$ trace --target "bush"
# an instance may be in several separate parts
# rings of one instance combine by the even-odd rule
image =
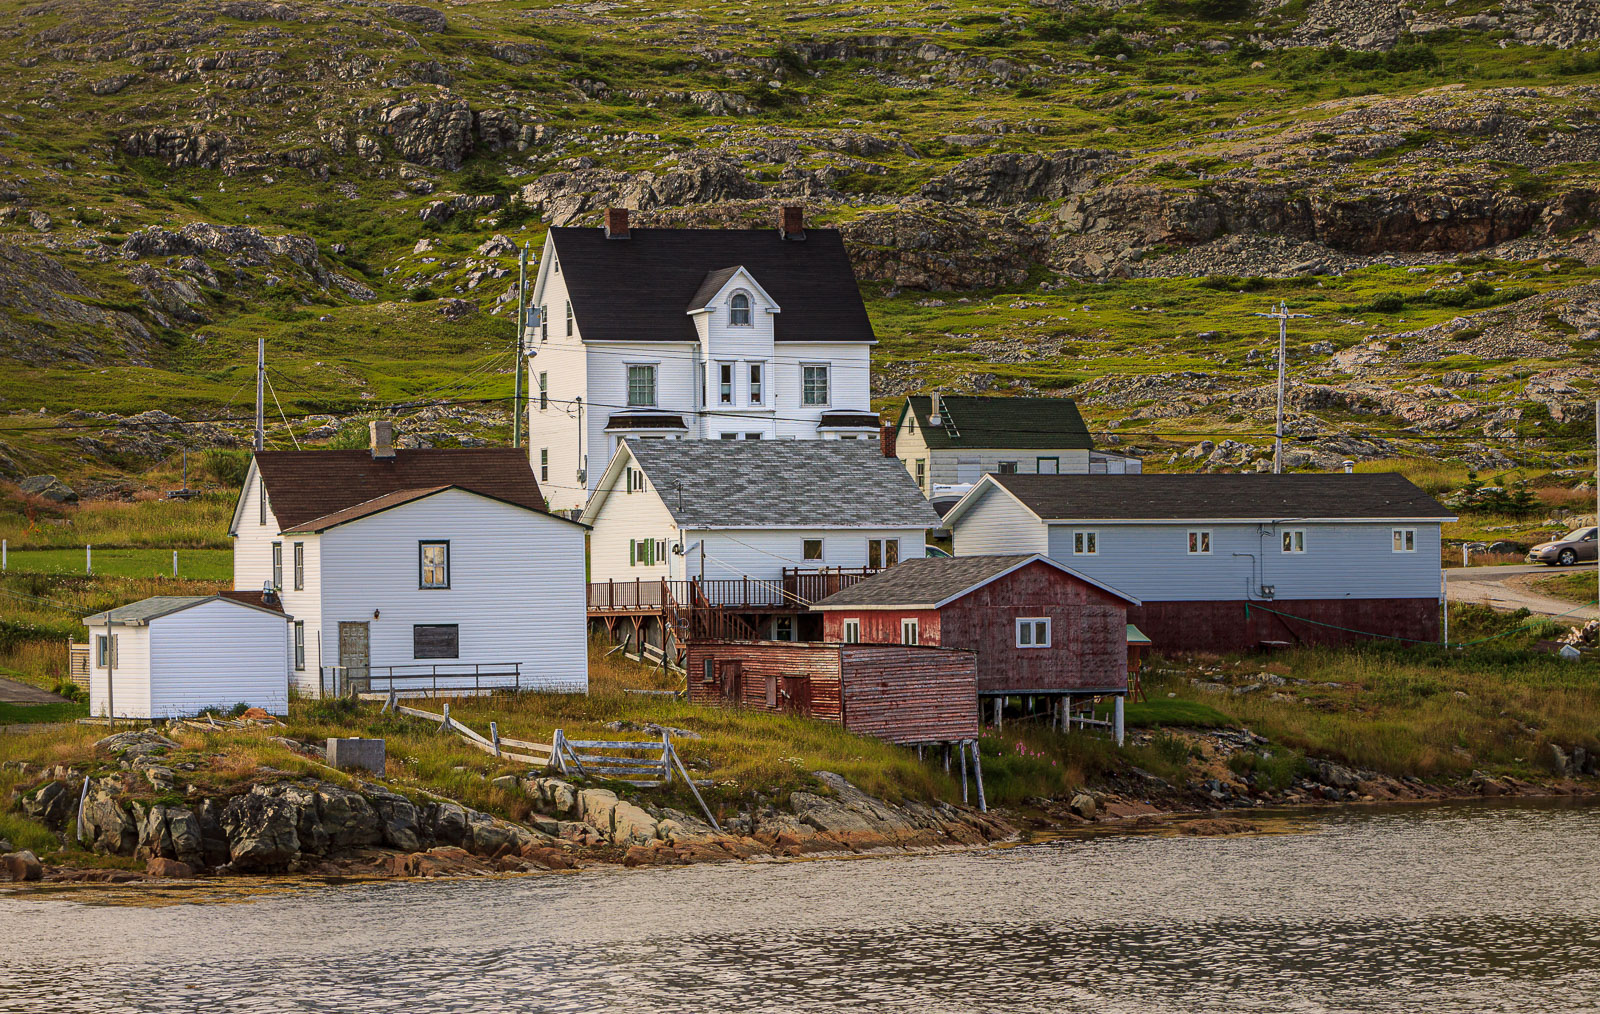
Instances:
[[[438,296],[430,287],[423,285],[412,289],[408,294],[408,298],[414,302],[423,302],[436,300]]]
[[[220,484],[230,487],[242,487],[248,471],[251,457],[250,452],[215,449],[207,449],[200,457],[198,472],[209,476]]]
[[[1132,46],[1119,32],[1111,31],[1102,33],[1088,49],[1091,54],[1107,57],[1114,57],[1118,55],[1131,56],[1134,51]]]

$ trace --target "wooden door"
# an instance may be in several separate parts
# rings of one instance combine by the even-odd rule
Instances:
[[[335,694],[367,692],[370,688],[370,638],[369,623],[364,621],[358,622],[341,621],[338,625],[339,637],[339,663],[344,674],[345,686],[334,687]]]
[[[742,665],[740,660],[723,660],[720,664],[722,679],[722,690],[725,697],[733,701],[738,702],[740,695],[740,681]]]
[[[782,707],[785,712],[802,715],[810,714],[810,679],[799,676],[783,676],[782,681]]]

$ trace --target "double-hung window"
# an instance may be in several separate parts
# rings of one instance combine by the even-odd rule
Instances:
[[[293,586],[295,590],[303,590],[305,574],[304,553],[304,543],[296,541],[293,545]]]
[[[719,403],[723,405],[734,405],[734,363],[719,363],[718,367],[719,385]]]
[[[294,667],[297,671],[305,669],[305,634],[303,621],[295,621],[293,626],[294,630]]]
[[[540,319],[541,341],[548,341],[549,327],[548,320],[549,316],[547,304],[540,307]]]
[[[1287,529],[1282,532],[1282,552],[1296,554],[1305,553],[1305,529]]]
[[[1016,648],[1049,648],[1051,644],[1051,618],[1025,617],[1016,619]]]
[[[113,667],[115,660],[115,635],[98,635],[96,639],[96,664],[98,668],[104,669]]]
[[[283,587],[283,544],[279,542],[272,542],[272,585],[275,590],[281,591]]]
[[[667,540],[660,540],[652,538],[630,540],[630,566],[652,566],[658,562],[665,562],[667,555]]]
[[[919,621],[915,618],[903,618],[901,625],[902,644],[909,645],[915,645],[919,643]]]
[[[629,364],[627,368],[627,402],[629,407],[655,407],[657,403],[656,365],[652,364]]]
[[[548,481],[549,477],[549,448],[540,448],[540,481]]]
[[[1098,537],[1096,531],[1089,531],[1081,530],[1073,532],[1073,555],[1098,555]]]
[[[764,363],[749,363],[749,405],[764,405]]]
[[[1409,553],[1416,551],[1416,529],[1408,528],[1394,528],[1392,532],[1392,551],[1398,553],[1404,552]]]
[[[1212,532],[1208,530],[1188,530],[1187,551],[1189,555],[1210,555],[1212,551]]]
[[[730,324],[734,326],[750,326],[752,322],[751,315],[751,300],[748,294],[741,292],[733,295],[730,301]]]
[[[927,478],[926,459],[920,458],[914,459],[915,479],[918,486],[926,494],[928,489],[927,484]]]
[[[540,411],[547,411],[549,407],[549,397],[548,376],[548,372],[539,372],[538,377],[539,407]]]
[[[847,619],[843,621],[842,642],[851,644],[860,643],[861,637],[860,619]]]
[[[869,569],[884,569],[898,565],[899,560],[899,539],[869,539],[867,544],[868,554],[867,564]]]
[[[829,366],[821,364],[802,365],[802,404],[806,406],[827,406],[829,402]]]
[[[423,589],[448,589],[450,585],[449,558],[449,543],[445,541],[419,542],[419,587]]]
[[[565,304],[565,332],[567,336],[572,336],[574,332],[574,317],[571,303],[568,299]]]
[[[258,476],[259,523],[265,526],[268,522],[268,513],[267,494],[264,483]]]

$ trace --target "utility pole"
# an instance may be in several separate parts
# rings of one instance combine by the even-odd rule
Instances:
[[[254,451],[264,451],[264,380],[265,376],[264,359],[264,336],[258,338],[258,355],[256,379],[256,401],[254,443]]]
[[[528,245],[527,240],[519,254],[519,276],[517,305],[515,317],[514,366],[515,377],[512,411],[512,448],[520,447],[522,388],[524,366],[523,355],[525,336],[527,296],[526,285],[526,276]]]
[[[1279,309],[1268,313],[1257,313],[1253,315],[1274,318],[1279,321],[1279,336],[1277,366],[1277,398],[1273,470],[1275,474],[1281,474],[1283,470],[1284,407],[1286,387],[1286,323],[1289,318],[1309,318],[1311,314],[1291,314],[1287,309],[1286,302],[1280,301]]]

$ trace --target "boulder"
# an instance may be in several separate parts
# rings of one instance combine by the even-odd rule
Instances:
[[[632,845],[643,844],[655,841],[658,836],[658,821],[637,805],[624,801],[618,801],[612,812],[612,841],[619,845]]]
[[[79,499],[78,494],[54,475],[33,475],[22,478],[18,484],[23,492],[56,503],[76,503]]]
[[[613,825],[613,814],[619,800],[614,792],[602,789],[584,789],[578,793],[578,809],[581,820],[605,833],[609,833]]]
[[[1572,769],[1571,757],[1557,744],[1551,743],[1549,746],[1551,766],[1557,775],[1567,775]]]
[[[1094,821],[1097,811],[1097,805],[1093,797],[1085,793],[1078,793],[1070,800],[1068,808],[1072,813],[1086,820]]]
[[[116,855],[132,855],[137,847],[139,830],[131,815],[115,795],[122,788],[115,778],[102,778],[91,782],[84,806],[85,831],[95,851]]]
[[[21,805],[25,815],[58,831],[74,813],[78,796],[64,782],[50,781],[40,786],[33,792],[23,797]]]
[[[157,857],[148,860],[146,866],[146,873],[151,876],[168,879],[192,879],[195,875],[194,870],[186,863],[172,859]]]
[[[373,806],[362,794],[327,783],[318,783],[315,796],[318,817],[331,849],[346,849],[379,845],[385,838],[383,823]]]
[[[231,864],[235,869],[247,871],[281,871],[300,856],[300,842],[297,828],[298,814],[294,806],[285,800],[269,794],[257,785],[251,791],[231,799],[221,814],[221,825],[227,837]]]
[[[446,802],[429,805],[429,818],[427,823],[431,828],[434,839],[447,845],[461,846],[466,842],[469,828],[468,811],[458,804]]]
[[[3,864],[13,881],[40,881],[43,875],[43,867],[33,852],[26,850],[7,853],[0,857],[0,864]]]
[[[421,849],[419,814],[415,805],[402,796],[370,784],[364,786],[379,823],[382,843],[389,847],[413,852]]]
[[[97,751],[103,751],[120,757],[131,762],[141,757],[160,756],[172,750],[178,749],[177,743],[150,729],[145,729],[115,734],[97,741],[95,747]]]
[[[428,877],[474,875],[490,872],[490,867],[461,848],[453,846],[441,846],[422,852],[391,857],[388,868],[390,873],[397,876]]]

